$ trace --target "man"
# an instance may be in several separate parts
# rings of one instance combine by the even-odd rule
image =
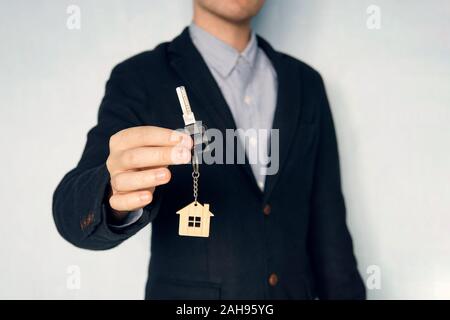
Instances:
[[[250,22],[263,5],[264,0],[195,0],[193,24],[172,41],[131,58],[115,67],[107,84],[105,96],[100,107],[98,123],[89,133],[86,147],[78,166],[66,175],[55,192],[53,210],[56,224],[63,237],[78,247],[99,250],[115,247],[152,222],[152,247],[146,298],[157,299],[365,299],[365,290],[356,266],[351,239],[346,226],[344,201],[341,192],[338,156],[334,129],[323,83],[319,74],[304,63],[276,51],[265,41],[251,33]],[[228,129],[279,129],[279,170],[273,175],[264,175],[264,164],[257,163],[200,165],[199,199],[208,202],[212,212],[210,237],[187,237],[178,235],[179,216],[175,213],[192,201],[191,150],[193,142],[188,135],[170,130],[185,127],[174,88],[185,85],[195,117],[211,128],[216,128],[224,133]],[[257,144],[264,150],[270,150],[268,139],[260,138]]]

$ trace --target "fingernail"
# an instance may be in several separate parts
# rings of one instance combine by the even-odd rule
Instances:
[[[183,162],[188,160],[190,155],[190,153],[188,149],[184,148],[180,148],[177,152],[176,155],[178,160]]]
[[[166,172],[165,171],[161,171],[157,173],[156,174],[156,179],[159,180],[165,180],[166,176]]]
[[[182,136],[181,143],[181,145],[186,147],[190,149],[192,146],[192,140],[190,136]]]
[[[146,193],[144,193],[140,195],[140,200],[144,202],[144,201],[148,201],[150,198],[150,194]]]
[[[181,132],[175,131],[171,134],[170,141],[175,142],[181,142],[184,136]]]
[[[189,148],[191,148],[192,144],[192,140],[190,136],[179,132],[177,131],[175,131],[171,136],[170,140],[172,141],[170,142],[176,142],[177,144],[177,145]]]

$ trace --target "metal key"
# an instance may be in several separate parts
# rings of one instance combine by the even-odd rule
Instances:
[[[209,139],[206,135],[206,129],[201,121],[196,121],[194,113],[192,111],[190,103],[184,85],[176,88],[177,95],[178,97],[183,114],[183,118],[185,126],[185,130],[190,134],[193,139],[194,143],[194,151],[193,156],[199,156],[199,153],[207,151]],[[205,145],[205,148],[202,148],[202,145]]]

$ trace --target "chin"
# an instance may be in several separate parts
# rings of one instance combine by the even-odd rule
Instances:
[[[256,16],[264,4],[264,0],[200,0],[196,0],[199,5],[204,9],[226,20],[236,23],[243,23],[248,21],[255,16]]]

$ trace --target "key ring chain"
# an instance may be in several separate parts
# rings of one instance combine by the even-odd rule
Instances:
[[[199,204],[198,203],[197,201],[198,193],[198,181],[201,173],[193,171],[195,172],[192,172],[193,182],[193,193],[195,205]]]

